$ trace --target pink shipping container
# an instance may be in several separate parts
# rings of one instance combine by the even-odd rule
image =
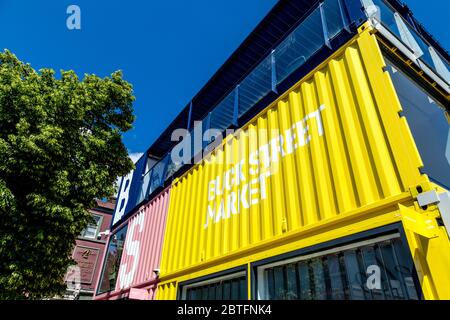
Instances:
[[[122,226],[128,224],[127,232],[122,255],[120,262],[115,290],[113,291],[97,295],[95,299],[118,299],[126,297],[133,299],[145,299],[150,300],[154,299],[156,295],[157,281],[155,270],[159,269],[169,201],[170,189],[167,188],[149,202],[143,206],[116,230],[120,230]]]

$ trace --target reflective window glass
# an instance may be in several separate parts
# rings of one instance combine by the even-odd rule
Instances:
[[[125,226],[116,233],[110,237],[110,239],[103,267],[101,279],[98,288],[98,294],[114,290],[116,283],[121,260],[127,230],[127,226]]]
[[[247,280],[245,274],[241,273],[239,274],[199,282],[198,284],[192,284],[181,287],[182,295],[182,299],[191,300],[247,300]]]
[[[287,263],[279,262],[259,267],[258,275],[263,277],[263,287],[258,289],[258,294],[261,299],[269,299],[332,300],[377,300],[390,299],[403,300],[410,299],[417,300],[419,296],[414,280],[414,269],[411,257],[400,239],[393,235],[381,238],[373,243],[348,246],[341,249],[331,250],[323,254],[318,253],[308,256],[291,259]]]
[[[410,129],[422,159],[424,165],[423,172],[427,174],[432,180],[446,188],[450,188],[450,128],[449,119],[445,112],[445,108],[423,90],[413,81],[401,71],[391,62],[387,60],[388,69],[395,88],[402,106],[403,114],[406,118]]]

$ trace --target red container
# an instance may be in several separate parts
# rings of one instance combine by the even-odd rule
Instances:
[[[154,299],[156,291],[157,278],[155,270],[159,269],[161,256],[162,247],[169,201],[170,190],[167,188],[148,203],[144,205],[122,225],[128,224],[127,234],[125,240],[124,248],[118,273],[115,291],[99,295],[95,299],[116,299],[126,297],[135,298],[144,296],[148,299]],[[130,295],[130,288],[141,289],[147,290],[148,294]],[[137,289],[132,292],[140,292]]]

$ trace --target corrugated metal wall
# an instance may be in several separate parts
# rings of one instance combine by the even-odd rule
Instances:
[[[175,282],[169,282],[167,283],[161,284],[158,286],[157,297],[154,297],[160,300],[171,300],[176,299],[177,291],[176,293],[177,287],[177,286]]]
[[[116,291],[136,286],[155,279],[155,275],[153,270],[159,268],[163,240],[166,222],[166,218],[169,201],[170,190],[167,189],[139,210],[137,214],[130,218],[125,243],[124,249],[119,270],[118,279],[116,285]],[[153,290],[150,296],[154,297]]]
[[[388,74],[383,71],[384,61],[374,35],[366,31],[337,55],[297,85],[204,160],[202,164],[195,167],[173,184],[161,268],[162,276],[274,238],[350,211],[399,194],[424,179],[418,169],[422,164],[405,120],[398,115],[401,108]]]

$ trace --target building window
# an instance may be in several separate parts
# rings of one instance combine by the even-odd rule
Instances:
[[[315,253],[265,265],[257,268],[257,293],[259,299],[308,300],[402,300],[408,299],[417,300],[419,295],[413,280],[414,270],[411,257],[401,240],[399,234],[395,234]]]
[[[126,236],[127,230],[127,226],[125,226],[116,233],[110,237],[107,251],[103,265],[103,269],[98,287],[98,295],[105,292],[114,291],[118,275],[120,264]]]
[[[182,294],[181,296],[182,300],[247,300],[247,283],[246,272],[241,272],[197,282],[192,284],[182,286],[181,289]]]
[[[86,228],[82,231],[81,236],[82,237],[92,239],[96,239],[98,233],[100,229],[102,220],[102,216],[100,215],[96,215],[94,214],[93,216],[94,222],[89,223]]]
[[[403,114],[406,118],[424,165],[422,172],[428,175],[431,180],[444,187],[450,188],[450,121],[444,107],[436,100],[429,95],[417,84],[391,62],[386,59],[386,64],[403,109]]]

